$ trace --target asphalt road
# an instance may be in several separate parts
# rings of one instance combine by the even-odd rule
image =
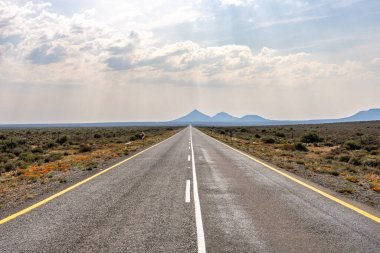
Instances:
[[[240,154],[193,128],[191,139],[189,127],[171,138],[107,172],[26,213],[0,225],[0,252],[264,252],[380,252],[380,224],[295,182]]]

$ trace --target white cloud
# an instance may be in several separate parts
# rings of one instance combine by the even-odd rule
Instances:
[[[252,5],[256,7],[257,9],[258,5],[256,2],[256,0],[220,0],[220,2],[222,6],[226,6],[230,5],[239,6]]]
[[[136,11],[122,28],[98,20],[99,11],[93,8],[68,16],[52,12],[50,4],[36,4],[30,3],[20,6],[6,2],[0,1],[0,89],[7,87],[50,87],[56,93],[68,86],[84,90],[88,89],[93,90],[93,99],[100,103],[105,90],[111,87],[115,92],[108,95],[120,97],[120,103],[130,106],[143,100],[136,101],[136,97],[127,96],[130,102],[122,100],[123,89],[136,93],[142,92],[143,87],[159,86],[160,88],[148,88],[158,92],[168,87],[175,89],[207,89],[219,88],[227,90],[232,88],[240,90],[248,102],[248,94],[258,90],[264,94],[269,94],[272,89],[285,90],[289,88],[301,91],[321,87],[321,93],[329,93],[328,85],[339,87],[349,85],[350,89],[357,89],[355,85],[366,82],[370,85],[378,83],[379,79],[377,67],[379,61],[376,57],[370,62],[348,60],[338,63],[318,61],[312,54],[305,52],[282,54],[277,50],[265,47],[256,53],[246,45],[233,45],[205,46],[190,40],[173,42],[169,42],[156,37],[152,29],[170,25],[177,22],[189,22],[195,19],[207,17],[204,12],[199,12],[188,2],[177,12],[167,15],[172,7],[163,8],[158,4],[144,10]],[[158,18],[156,24],[153,17],[148,22],[141,25],[131,22],[139,17],[162,9],[163,15],[155,14]],[[15,107],[21,106],[11,102],[11,93],[0,93],[0,99]],[[230,1],[222,3],[228,5],[253,4],[257,1]],[[282,20],[283,23],[300,22],[302,18]],[[40,95],[31,92],[34,102]],[[153,95],[146,95],[154,101]],[[275,24],[268,22],[267,26]],[[74,104],[79,105],[77,100]]]
[[[23,38],[19,44],[6,43],[1,47],[3,64],[12,64],[17,65],[18,77],[25,76],[25,80],[36,80],[40,83],[57,82],[64,80],[75,83],[81,84],[84,76],[97,83],[106,84],[110,79],[114,79],[118,76],[123,83],[128,82],[146,81],[155,82],[155,79],[167,82],[183,82],[183,77],[186,76],[185,83],[219,83],[223,85],[261,83],[272,84],[281,82],[282,85],[301,85],[316,79],[337,77],[348,78],[352,76],[363,76],[366,72],[360,63],[351,62],[340,65],[317,62],[309,59],[309,54],[301,52],[285,55],[280,55],[273,49],[264,48],[259,52],[254,54],[249,47],[241,45],[229,45],[214,47],[203,47],[196,43],[191,41],[164,44],[156,42],[154,36],[146,31],[131,31],[124,33],[94,19],[95,10],[92,9],[67,17],[48,11],[49,4],[35,4],[29,3],[21,7],[1,2],[2,10],[0,16],[4,26],[0,36],[8,36],[15,31]],[[11,76],[7,72],[15,73],[3,65],[1,72],[4,76]],[[101,79],[95,80],[89,76],[95,76]],[[91,82],[82,82],[86,85]]]

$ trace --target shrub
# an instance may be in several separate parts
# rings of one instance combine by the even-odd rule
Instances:
[[[0,140],[5,140],[6,138],[6,136],[4,135],[0,135]]]
[[[5,143],[5,147],[8,149],[12,149],[16,148],[17,144],[16,143],[12,141],[9,141]]]
[[[261,138],[262,137],[258,134],[254,134],[256,135],[253,137],[257,138]]]
[[[61,145],[65,143],[65,141],[66,143],[68,139],[67,136],[64,136],[60,137],[55,141]]]
[[[225,131],[221,130],[219,133],[222,135],[225,135]]]
[[[351,176],[347,176],[346,179],[347,180],[350,182],[354,183],[358,183],[359,181],[359,179],[357,177],[353,176],[349,175]]]
[[[322,141],[322,140],[316,133],[312,132],[307,132],[309,133],[304,134],[301,139],[301,142],[306,143],[316,143]]]
[[[32,162],[36,162],[40,157],[34,154],[29,152],[24,152],[26,153],[22,153],[19,158],[23,161],[31,163]]]
[[[6,154],[4,154],[0,152],[0,163],[6,163],[8,160],[8,155]]]
[[[39,147],[36,147],[31,150],[33,154],[34,153],[43,153],[43,149]]]
[[[379,149],[378,148],[376,145],[368,145],[364,147],[365,150],[369,152]]]
[[[342,188],[337,191],[340,193],[346,193],[351,194],[355,191],[351,188]]]
[[[239,131],[243,133],[244,132],[248,132],[248,130],[244,128],[243,128]]]
[[[352,157],[349,162],[350,164],[358,166],[362,164],[362,162],[360,158],[356,157]]]
[[[291,151],[295,151],[296,149],[294,145],[288,144],[284,144],[282,147],[283,150]]]
[[[345,142],[344,147],[348,150],[357,150],[361,149],[361,145],[357,142],[352,140],[349,140]]]
[[[262,140],[264,143],[269,144],[274,144],[275,143],[275,139],[271,137],[263,137]]]
[[[285,134],[281,132],[277,132],[276,131],[275,136],[282,138],[286,137],[285,136]]]
[[[93,161],[91,162],[88,164],[87,163],[86,170],[92,170],[97,168],[98,167],[98,163]]]
[[[299,142],[294,144],[294,148],[299,151],[302,151],[307,152],[308,150],[307,148],[303,143]]]
[[[97,139],[101,138],[101,135],[99,134],[94,134],[94,138]]]
[[[44,161],[46,162],[44,163],[53,162],[59,160],[62,158],[62,154],[60,153],[52,153],[50,154],[46,157]]]
[[[351,157],[348,155],[343,155],[339,157],[339,161],[342,162],[349,162]]]
[[[83,153],[86,152],[90,152],[92,150],[91,146],[83,144],[81,146],[80,144],[79,151],[79,152]]]
[[[19,156],[22,152],[23,151],[19,148],[15,148],[15,150],[14,148],[12,152],[15,156]]]
[[[363,164],[363,165],[371,167],[375,167],[379,166],[380,162],[379,160],[375,159],[368,159],[364,161]]]
[[[22,145],[24,145],[28,142],[24,139],[19,139],[21,140],[17,140],[17,144]]]
[[[53,148],[57,145],[55,143],[51,142],[49,143],[48,143],[44,146],[47,150],[49,148]]]
[[[14,165],[11,163],[7,163],[4,165],[4,169],[6,172],[13,171],[11,170],[15,169]]]

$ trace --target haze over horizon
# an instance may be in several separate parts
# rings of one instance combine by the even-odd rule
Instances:
[[[211,116],[223,111],[238,117],[248,114],[255,114],[271,119],[298,120],[345,117],[370,108],[380,108],[380,2],[357,0],[323,0],[316,3],[300,0],[283,1],[277,0],[258,0],[170,1],[166,0],[148,1],[94,0],[0,1],[0,123],[43,123],[133,121],[165,121],[174,119],[196,109]]]

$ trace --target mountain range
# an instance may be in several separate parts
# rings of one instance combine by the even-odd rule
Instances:
[[[65,123],[43,124],[0,124],[0,128],[25,128],[64,127],[113,127],[136,126],[181,126],[190,124],[208,126],[249,126],[272,125],[312,124],[332,123],[347,122],[370,121],[380,120],[380,108],[376,109],[370,109],[366,111],[361,111],[351,116],[343,118],[333,119],[298,120],[279,120],[267,119],[258,115],[246,115],[242,117],[236,117],[225,112],[221,112],[211,117],[197,110],[194,110],[188,114],[175,120],[163,122],[109,122],[87,123]]]
[[[212,117],[201,112],[197,110],[194,110],[188,114],[184,116],[169,122],[176,124],[184,124],[207,125],[273,125],[296,124],[312,124],[331,123],[348,122],[367,121],[371,121],[380,120],[380,108],[376,109],[370,109],[366,111],[361,111],[351,116],[343,118],[333,119],[326,119],[304,120],[277,120],[267,119],[263,117],[256,115],[246,115],[242,117],[236,117],[225,112],[218,113]]]

